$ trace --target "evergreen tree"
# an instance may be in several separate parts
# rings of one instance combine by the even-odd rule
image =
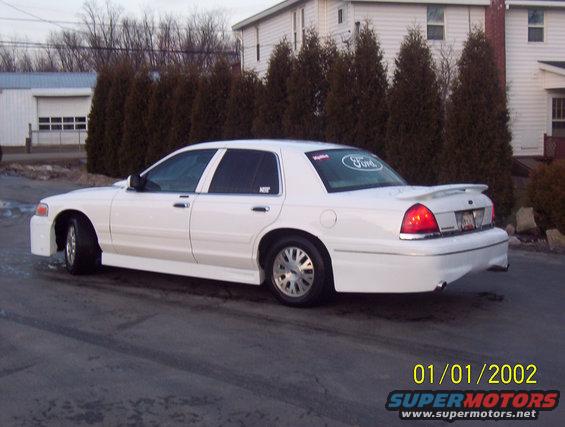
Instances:
[[[226,139],[244,139],[253,137],[252,128],[255,112],[256,99],[260,88],[261,83],[255,72],[244,71],[233,80],[230,96],[228,100],[226,118],[223,137]]]
[[[198,73],[195,69],[191,69],[180,76],[173,95],[172,108],[173,119],[169,139],[169,150],[173,151],[182,147],[189,145],[190,141],[190,135],[192,124],[192,112],[195,98],[197,93],[199,82],[199,77]]]
[[[91,173],[104,173],[104,166],[103,153],[106,117],[107,102],[112,80],[111,71],[105,67],[98,72],[97,80],[93,95],[91,109],[88,118],[88,132],[86,140],[87,164],[87,170]]]
[[[120,177],[120,171],[118,153],[123,137],[123,127],[125,108],[125,103],[129,87],[134,75],[131,65],[128,62],[124,61],[117,64],[114,69],[111,87],[109,93],[106,108],[106,118],[105,122],[103,150],[104,170],[106,174],[113,177]]]
[[[325,108],[326,123],[325,130],[325,137],[327,141],[350,145],[354,145],[355,141],[355,134],[358,112],[357,105],[357,100],[352,89],[352,83],[354,79],[353,64],[353,55],[348,51],[344,51],[339,53],[328,75],[329,85],[329,92],[326,99]]]
[[[353,145],[369,150],[380,156],[385,156],[385,147],[388,111],[386,96],[388,86],[386,66],[383,61],[383,53],[375,33],[366,22],[361,29],[356,41],[353,62],[353,90],[356,103],[355,138]]]
[[[178,74],[176,70],[172,69],[167,69],[160,74],[152,92],[147,113],[147,132],[149,140],[145,160],[148,165],[152,164],[161,159],[164,155],[169,154],[169,136],[171,129],[173,110],[173,95],[178,79]]]
[[[210,74],[202,77],[200,82],[198,91],[194,103],[192,115],[192,125],[190,137],[191,143],[219,140],[222,138],[223,130],[223,126],[225,122],[227,101],[230,93],[232,76],[231,65],[224,59],[220,59],[214,65]]]
[[[288,101],[284,119],[284,125],[286,136],[293,138],[313,140],[322,140],[324,136],[324,124],[325,102],[329,87],[327,72],[335,58],[337,52],[334,45],[323,47],[320,42],[319,37],[315,31],[308,31],[299,53],[294,63],[288,82]]]
[[[429,185],[436,184],[438,159],[442,144],[442,113],[441,96],[430,48],[417,27],[409,30],[401,45],[400,51],[395,61],[395,70],[389,96],[389,113],[386,143],[386,156],[389,163],[411,184]]]
[[[152,89],[152,81],[147,69],[141,69],[135,76],[131,82],[125,104],[125,108],[123,128],[123,138],[119,150],[119,162],[120,174],[123,176],[141,172],[146,165],[145,160],[146,153],[149,140],[148,138],[145,118],[147,114],[148,104]]]
[[[264,88],[259,92],[257,100],[256,117],[253,124],[253,133],[255,137],[262,138],[281,138],[285,137],[283,126],[283,119],[286,109],[288,93],[287,90],[287,81],[292,69],[293,59],[292,50],[290,45],[286,39],[276,45],[270,58],[265,80]]]
[[[488,195],[493,198],[498,213],[503,217],[509,214],[513,204],[513,190],[511,176],[512,155],[511,134],[509,127],[509,115],[505,90],[501,85],[492,47],[482,31],[476,30],[469,35],[458,63],[458,74],[454,82],[451,98],[448,102],[445,135],[445,146],[443,151],[440,177],[443,182],[471,182],[484,183],[489,186]]]

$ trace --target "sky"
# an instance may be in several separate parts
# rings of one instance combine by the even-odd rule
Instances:
[[[78,21],[83,4],[83,0],[0,0],[0,40],[21,40],[35,42],[44,42],[50,31],[56,31],[61,29],[57,25],[41,22],[26,22],[18,19],[36,19],[30,14],[45,20],[70,21]],[[151,10],[157,15],[162,14],[189,15],[191,11],[223,10],[226,14],[231,25],[281,1],[278,0],[142,0],[111,0],[112,4],[120,6],[126,15],[138,16],[145,10]],[[102,5],[104,0],[99,0],[96,2]],[[73,28],[73,25],[65,24],[64,26]]]

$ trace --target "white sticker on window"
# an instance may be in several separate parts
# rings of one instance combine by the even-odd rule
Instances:
[[[265,194],[271,193],[270,192],[271,187],[260,187],[259,192]]]
[[[319,155],[315,155],[311,158],[315,161],[328,160],[330,159],[330,156],[327,154],[317,154]]]
[[[378,171],[383,169],[383,165],[379,161],[372,157],[368,155],[362,154],[350,154],[343,157],[342,160],[343,165],[351,169],[361,171]]]

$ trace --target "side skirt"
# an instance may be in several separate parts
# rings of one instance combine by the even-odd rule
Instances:
[[[191,263],[185,263],[177,261],[172,261],[115,254],[104,252],[102,254],[102,264],[108,266],[118,267],[169,274],[231,282],[259,285],[263,282],[263,271],[237,269]]]

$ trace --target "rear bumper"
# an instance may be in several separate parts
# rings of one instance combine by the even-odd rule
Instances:
[[[392,293],[426,292],[433,291],[442,282],[451,283],[469,273],[482,271],[498,267],[503,268],[507,267],[508,236],[504,230],[494,228],[489,230],[466,235],[418,241],[401,241],[387,247],[360,250],[334,248],[332,255],[335,288],[339,292]]]
[[[52,221],[47,217],[40,217],[35,215],[31,218],[30,225],[31,254],[45,256],[50,256],[56,253],[57,249],[56,243],[55,232]]]

